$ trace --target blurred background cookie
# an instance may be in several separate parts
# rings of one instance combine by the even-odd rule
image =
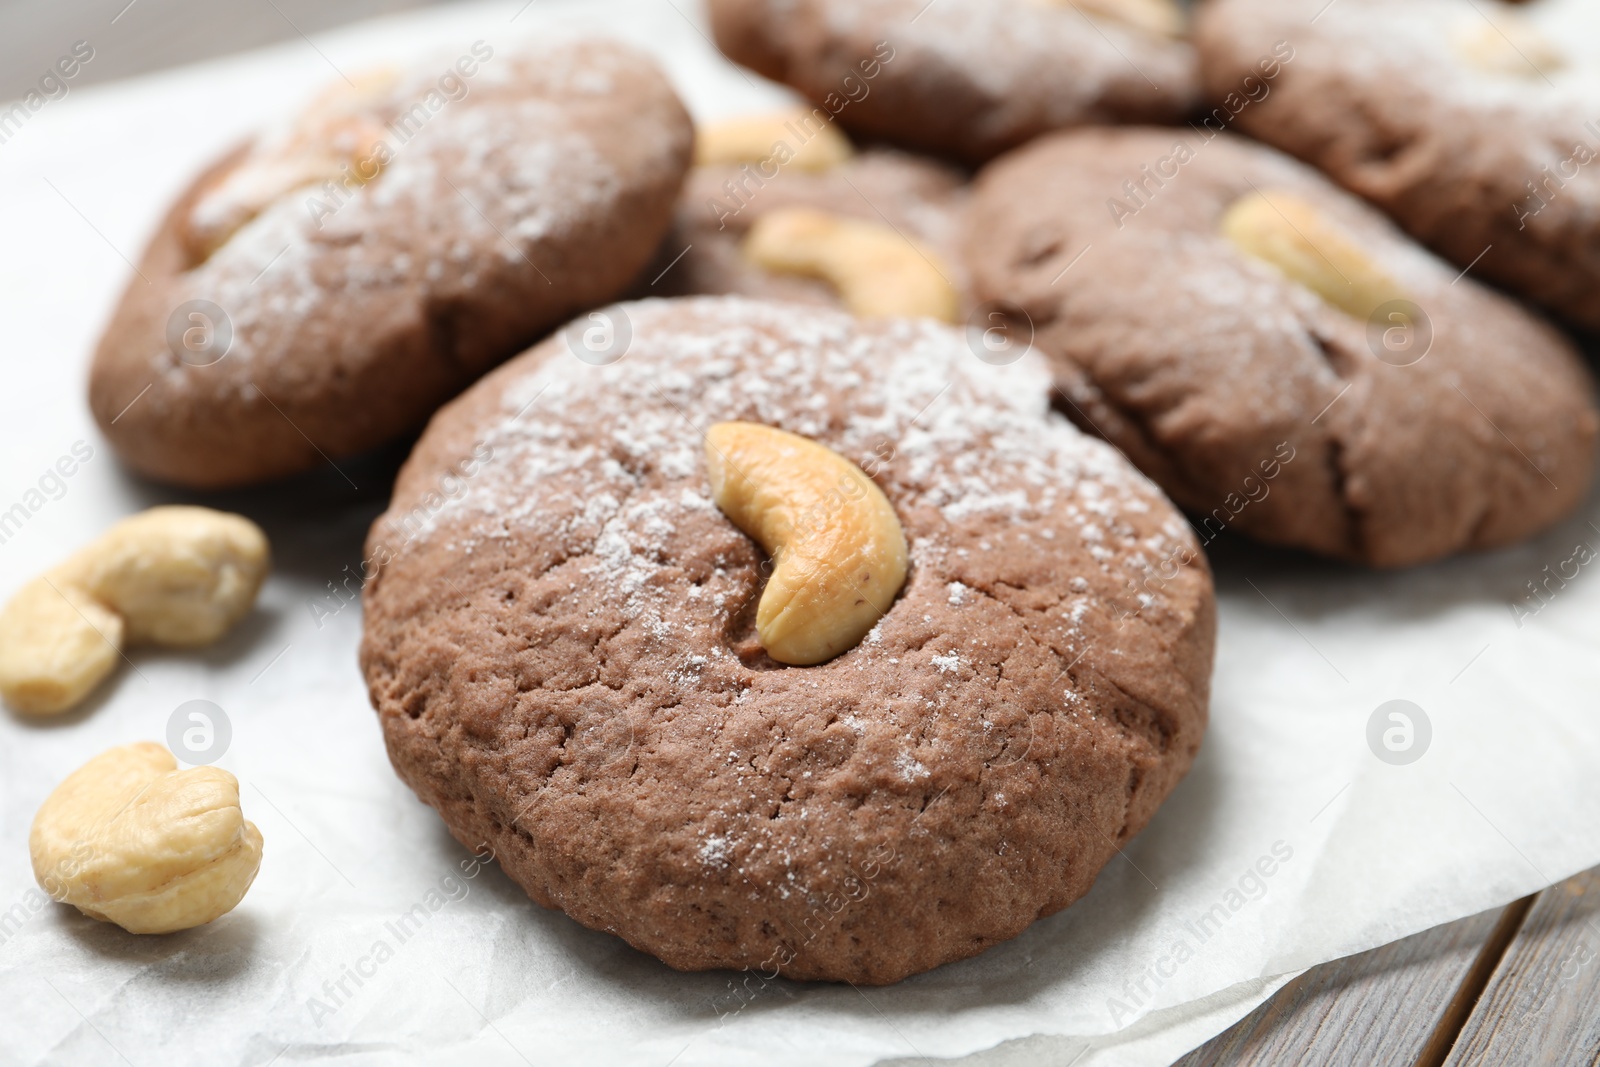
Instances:
[[[950,165],[883,146],[857,151],[822,109],[801,109],[707,125],[697,132],[697,165],[686,180],[674,227],[635,290],[638,296],[737,294],[849,308],[863,314],[922,315],[955,322],[964,309],[967,284],[958,253],[959,215],[966,193],[966,176]]]
[[[403,71],[381,70],[336,84],[293,119],[237,150],[198,179],[162,222],[102,339],[89,377],[90,404],[103,432],[127,466],[149,477],[200,489],[263,482],[371,448],[419,426],[440,402],[577,310],[615,298],[647,261],[666,229],[690,155],[691,126],[680,102],[649,57],[607,42],[567,42],[505,55],[480,42],[458,58]]]
[[[1597,420],[1592,379],[1571,343],[1542,320],[1419,248],[1374,210],[1301,163],[1244,139],[1189,130],[1082,130],[1048,136],[992,164],[976,181],[965,242],[977,297],[1014,302],[1036,330],[1036,344],[1054,362],[1063,410],[1081,426],[1112,441],[1191,512],[1207,540],[1229,526],[1262,540],[1387,567],[1516,542],[1564,517],[1585,497],[1593,477]]]
[[[1185,39],[1185,13],[1169,0],[842,0],[710,0],[710,12],[717,43],[730,58],[792,88],[837,116],[843,128],[862,136],[979,163],[1050,129],[1096,123],[1178,121],[1197,103],[1198,77],[1193,50]]]
[[[1207,91],[1216,99],[1236,90],[1273,43],[1288,40],[1295,51],[1268,96],[1238,113],[1238,128],[1320,167],[1338,182],[1382,207],[1409,232],[1450,260],[1590,330],[1600,330],[1600,78],[1600,14],[1591,0],[1543,0],[1512,6],[1489,0],[1209,0],[1196,15],[1195,35]]]
[[[462,841],[483,842],[532,898],[684,969],[755,968],[799,978],[882,984],[979,952],[1078,899],[1188,770],[1206,725],[1215,615],[1210,570],[1182,516],[1125,459],[1048,410],[1049,374],[1036,358],[996,367],[976,359],[961,332],[924,320],[859,320],[829,309],[724,297],[627,304],[603,309],[632,339],[613,364],[576,359],[562,333],[488,377],[435,418],[400,476],[392,506],[370,531],[362,664],[396,770]],[[788,557],[827,543],[859,495],[842,462],[882,493],[910,550],[910,577],[863,640],[816,667],[784,666],[767,653],[756,607]],[[757,461],[831,491],[789,515],[790,548],[776,563],[723,512],[712,467],[763,479],[750,457],[706,434],[733,419],[808,439]],[[472,455],[489,457],[463,485],[458,464]],[[823,451],[836,457],[827,473],[808,468]],[[854,568],[817,582],[860,580]]]

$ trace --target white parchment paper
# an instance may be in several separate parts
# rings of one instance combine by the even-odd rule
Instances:
[[[277,565],[254,616],[218,646],[197,655],[139,651],[82,711],[42,724],[0,714],[0,1063],[437,1063],[848,1064],[968,1056],[981,1063],[1163,1064],[1240,1018],[1298,970],[1506,902],[1600,862],[1599,569],[1585,562],[1600,544],[1600,505],[1518,549],[1382,576],[1226,541],[1214,545],[1222,617],[1212,727],[1195,770],[1084,901],[984,955],[881,990],[750,980],[724,973],[684,975],[533,904],[491,864],[477,864],[391,773],[355,662],[360,607],[335,600],[404,448],[279,488],[206,500],[253,516],[273,538]],[[701,118],[775,106],[785,94],[721,62],[687,1],[475,4],[389,20],[151,78],[76,91],[33,112],[0,148],[0,359],[0,512],[21,503],[28,515],[0,540],[1,596],[122,515],[185,497],[122,473],[86,413],[83,378],[96,336],[160,212],[198,165],[266,119],[283,113],[341,70],[488,40],[497,50],[561,27],[589,26],[633,40],[659,55]],[[267,840],[261,875],[240,908],[213,925],[167,938],[137,938],[49,903],[33,888],[25,839],[35,808],[61,778],[106,746],[165,736],[175,708],[197,698],[222,707],[233,735],[220,764],[241,778],[244,806]],[[1369,745],[1369,720],[1393,699],[1415,704],[1409,752]],[[94,454],[59,481],[46,474],[76,448]]]

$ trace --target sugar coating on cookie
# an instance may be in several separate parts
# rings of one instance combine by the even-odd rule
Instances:
[[[570,41],[514,51],[478,44],[335,88],[226,158],[194,182],[162,223],[102,340],[90,376],[90,407],[122,461],[141,473],[168,482],[212,489],[267,480],[370,449],[420,425],[442,401],[579,309],[616,298],[650,257],[667,226],[692,147],[692,125],[667,81],[643,53],[607,42]]]
[[[1400,566],[1521,541],[1569,514],[1585,497],[1594,475],[1597,416],[1592,378],[1571,343],[1549,325],[1420,248],[1369,206],[1283,154],[1243,139],[1193,130],[1082,130],[1049,136],[993,163],[979,176],[968,213],[967,254],[977,296],[1019,305],[1052,362],[1063,410],[1085,429],[1110,439],[1192,513],[1207,542],[1226,530],[1368,564]]]
[[[1251,102],[1237,109],[1234,127],[1302,158],[1388,212],[1407,231],[1456,264],[1588,329],[1600,329],[1600,254],[1600,14],[1590,0],[1542,0],[1518,5],[1452,0],[1340,0],[1216,0],[1199,8],[1194,29],[1205,88],[1214,102],[1250,88]],[[1292,56],[1264,86],[1257,69],[1261,57],[1288,43]]]
[[[711,19],[717,43],[729,57],[795,89],[830,112],[851,132],[978,163],[1048,130],[1093,123],[1178,121],[1197,101],[1198,79],[1195,57],[1189,43],[1152,24],[1148,13],[1166,8],[1181,22],[1181,13],[1167,0],[1068,3],[1048,0],[782,0],[712,0]]]
[[[1030,357],[1000,368],[977,360],[961,333],[928,321],[859,321],[826,309],[722,297],[626,304],[601,311],[632,340],[614,364],[583,362],[561,335],[495,372],[433,420],[369,538],[362,663],[396,770],[464,842],[491,842],[506,871],[535,899],[685,969],[764,967],[792,977],[884,983],[984,950],[1080,897],[1117,848],[1144,825],[1193,760],[1206,719],[1215,620],[1209,570],[1184,519],[1119,454],[1050,413],[1046,370]],[[728,420],[761,423],[812,439],[858,465],[883,491],[901,523],[912,563],[902,593],[861,643],[818,667],[783,667],[763,655],[753,625],[768,560],[711,502],[702,430]]]

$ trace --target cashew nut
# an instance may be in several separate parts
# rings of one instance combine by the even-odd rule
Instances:
[[[1182,9],[1170,0],[1042,0],[1049,5],[1072,7],[1091,15],[1117,22],[1156,35],[1182,38],[1186,29],[1186,18]]]
[[[174,506],[153,508],[118,523],[60,565],[24,586],[0,612],[0,696],[20,712],[51,715],[76,705],[113,670],[125,645],[201,646],[215,641],[248,612],[264,579],[269,555],[265,534],[250,520],[200,507]]]
[[[1568,61],[1559,46],[1521,15],[1507,11],[1496,12],[1493,22],[1481,11],[1453,36],[1453,43],[1459,56],[1482,72],[1522,78],[1537,79],[1565,68]]]
[[[903,585],[907,571],[907,546],[899,520],[883,492],[859,467],[814,441],[767,426],[743,421],[714,424],[706,433],[706,454],[713,499],[730,520],[771,554],[775,564],[757,609],[757,634],[765,651],[777,662],[795,665],[819,664],[855,646],[887,610]]]
[[[743,245],[746,257],[768,271],[818,277],[832,284],[849,310],[860,316],[923,316],[953,323],[958,320],[959,296],[934,254],[889,227],[806,208],[786,208],[765,213],[754,223]]]
[[[398,79],[395,71],[384,69],[357,74],[352,82],[335,82],[275,136],[266,136],[233,168],[201,196],[190,211],[184,236],[194,262],[203,262],[239,230],[280,198],[294,190],[333,181],[342,187],[365,184],[375,178],[389,158],[384,124],[376,105]]]
[[[827,171],[853,156],[852,144],[833,124],[831,117],[819,118],[819,109],[800,109],[792,111],[731,119],[697,129],[696,141],[696,165],[767,163],[813,172]]]
[[[58,786],[41,806],[33,822],[29,844],[35,879],[54,900],[72,905],[92,918],[117,924],[132,933],[166,933],[202,925],[234,909],[253,882],[262,856],[262,838],[256,827],[242,817],[237,779],[226,771],[208,766],[179,771],[173,755],[158,744],[146,742],[110,749],[86,763]]]
[[[1344,230],[1324,217],[1315,205],[1292,194],[1252,192],[1236,201],[1225,213],[1219,229],[1241,251],[1273,266],[1292,280],[1318,294],[1323,300],[1355,317],[1365,319],[1382,304],[1405,297],[1400,285],[1383,272]]]

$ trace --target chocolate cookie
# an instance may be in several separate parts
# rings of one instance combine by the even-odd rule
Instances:
[[[710,0],[716,42],[729,57],[795,89],[836,116],[843,127],[862,135],[978,163],[1050,129],[1094,123],[1177,121],[1197,102],[1198,80],[1194,51],[1182,38],[1184,15],[1170,0],[804,0]]]
[[[1081,131],[1047,137],[992,164],[978,179],[968,214],[967,252],[977,297],[1013,301],[1054,366],[1063,410],[1081,426],[1112,441],[1191,513],[1208,539],[1227,526],[1263,540],[1381,566],[1416,564],[1455,552],[1510,544],[1550,525],[1582,501],[1593,478],[1597,421],[1592,380],[1569,341],[1542,321],[1417,247],[1371,208],[1285,155],[1230,135],[1147,129]]]
[[[1592,330],[1600,328],[1600,59],[1592,43],[1599,26],[1590,0],[1540,0],[1513,9],[1492,0],[1467,4],[1454,0],[1211,0],[1197,17],[1196,34],[1207,90],[1216,97],[1235,90],[1274,42],[1288,40],[1296,52],[1267,96],[1239,113],[1238,127],[1321,168],[1341,184],[1379,205],[1413,235],[1458,265]]]
[[[635,292],[640,296],[668,296],[733,294],[842,307],[847,305],[837,282],[789,270],[771,270],[752,258],[747,240],[760,219],[799,208],[871,226],[953,291],[952,310],[959,314],[968,287],[959,259],[959,214],[965,197],[966,177],[951,166],[888,148],[871,148],[855,154],[844,141],[844,152],[813,166],[782,165],[770,156],[754,160],[706,162],[694,168],[685,183],[674,227]]]
[[[1183,518],[1122,457],[1047,410],[1048,375],[1031,357],[1001,368],[978,361],[959,332],[926,320],[859,320],[827,309],[726,297],[633,303],[605,310],[632,335],[625,356],[607,367],[579,361],[559,335],[492,374],[437,415],[401,474],[391,506],[369,535],[362,664],[396,770],[462,842],[486,843],[533,899],[685,969],[756,968],[797,978],[886,983],[981,951],[1081,897],[1116,849],[1142,828],[1194,759],[1206,721],[1214,626],[1210,572]],[[760,423],[822,443],[869,473],[898,516],[910,554],[910,575],[898,597],[861,643],[817,667],[780,666],[752,636],[768,560],[713,502],[703,432],[726,419]]]
[[[643,54],[610,43],[570,42],[512,55],[479,43],[456,60],[339,83],[295,120],[227,157],[193,183],[163,222],[101,341],[90,376],[90,404],[102,430],[125,463],[151,477],[200,489],[262,482],[369,449],[420,425],[439,403],[579,309],[615,298],[646,263],[666,229],[690,155],[692,125],[668,83]]]

